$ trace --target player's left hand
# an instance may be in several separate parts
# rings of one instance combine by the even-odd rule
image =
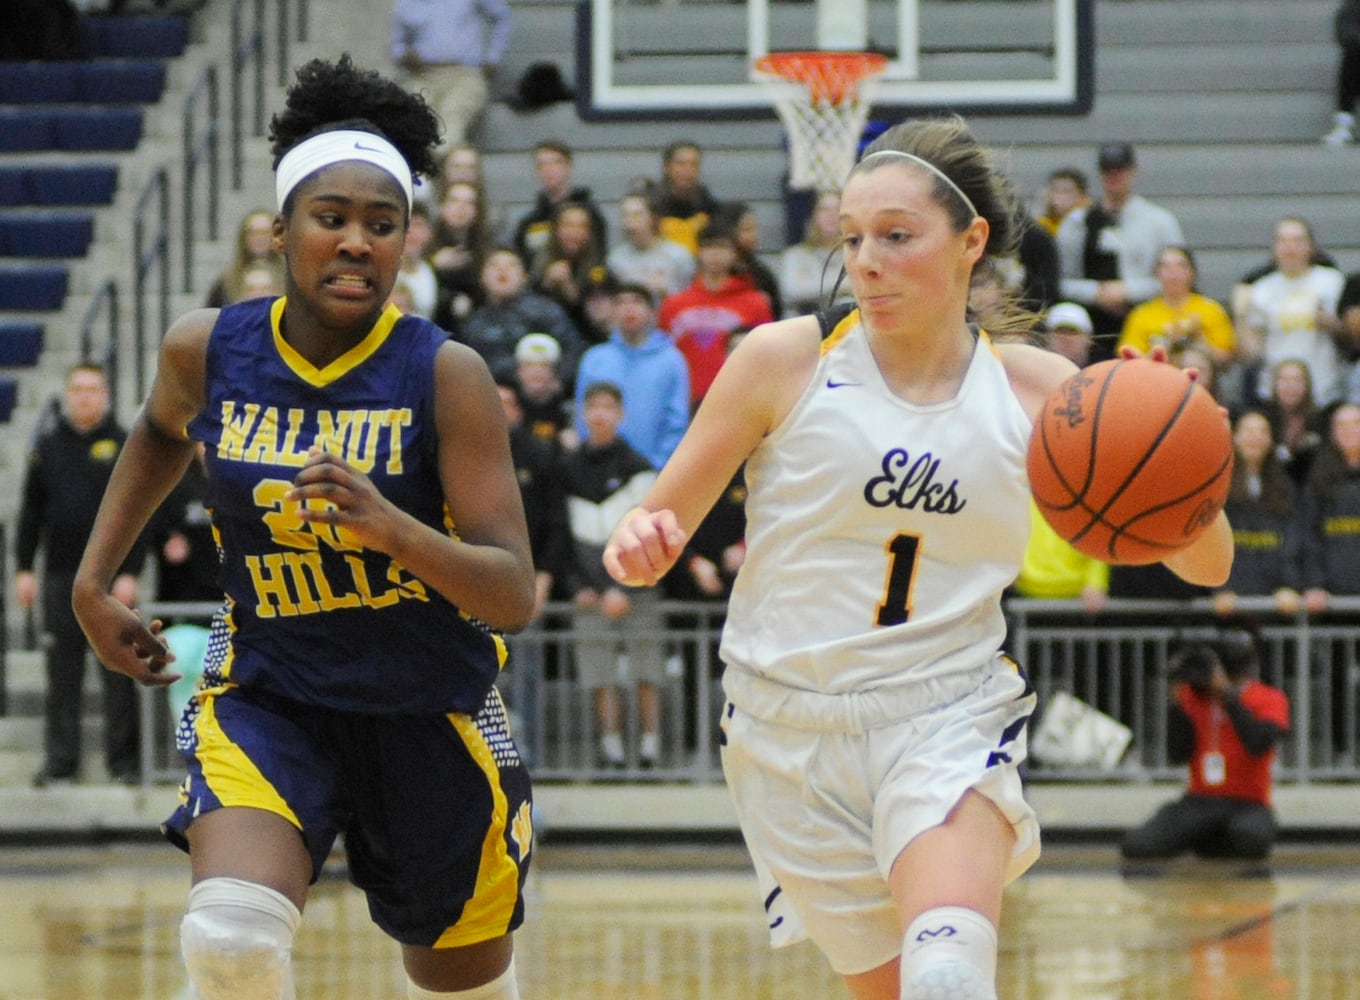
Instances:
[[[339,457],[313,445],[303,467],[296,477],[285,499],[299,504],[298,515],[301,520],[314,524],[329,525],[362,547],[384,552],[391,551],[395,533],[400,530],[398,510],[380,493],[369,478]]]

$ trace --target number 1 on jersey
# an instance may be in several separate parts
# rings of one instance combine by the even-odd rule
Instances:
[[[921,542],[920,536],[902,533],[894,536],[885,547],[889,561],[884,598],[877,610],[875,625],[885,627],[903,624],[908,620],[911,608],[912,587],[917,567]]]

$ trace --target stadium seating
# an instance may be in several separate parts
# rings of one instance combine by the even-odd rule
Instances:
[[[134,150],[143,139],[146,108],[160,100],[166,86],[167,61],[183,53],[189,38],[189,19],[181,15],[93,16],[88,19],[93,55],[89,60],[0,62],[0,368],[23,368],[38,365],[44,342],[44,322],[31,314],[60,311],[71,286],[70,263],[86,256],[95,235],[98,208],[112,204],[118,187],[118,155]],[[0,376],[0,422],[10,420],[18,395],[15,373]]]

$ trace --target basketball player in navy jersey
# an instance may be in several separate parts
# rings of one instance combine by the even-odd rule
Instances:
[[[858,998],[884,1000],[995,999],[997,932],[1003,889],[1038,857],[1038,828],[1018,778],[1035,695],[1018,667],[999,652],[1005,633],[1000,598],[1019,570],[1030,524],[1026,452],[1033,420],[1048,395],[1076,368],[1067,359],[1025,344],[995,341],[968,320],[968,294],[974,273],[1014,244],[1017,216],[1014,194],[960,118],[903,123],[876,140],[843,187],[840,219],[846,272],[858,303],[834,316],[796,318],[756,328],[725,364],[686,435],[641,507],[625,516],[606,549],[606,566],[621,583],[651,584],[664,574],[744,459],[748,491],[747,557],[734,586],[721,652],[725,665],[724,768],[767,903],[774,944],[810,936]],[[1200,540],[1166,560],[1180,575],[1205,584],[1225,580],[1231,558],[1231,535],[1222,517]],[[1004,301],[983,323],[995,333],[1023,329],[1025,317]]]
[[[155,687],[175,680],[159,630],[109,597],[109,582],[123,552],[204,442],[226,602],[213,624],[205,677],[180,724],[179,739],[188,767],[179,808],[163,826],[168,837],[190,852],[193,882],[180,944],[195,994],[203,1000],[292,999],[291,945],[307,895],[338,835],[343,833],[352,881],[366,892],[373,920],[401,945],[410,998],[517,999],[511,933],[523,919],[522,886],[532,846],[530,790],[493,683],[506,657],[500,631],[520,628],[533,612],[534,581],[526,529],[499,398],[482,359],[429,322],[385,305],[397,277],[416,177],[434,170],[439,121],[421,99],[345,58],[305,65],[271,126],[278,207],[273,239],[287,262],[286,294],[180,318],[164,338],[156,378],[107,491],[73,591],[77,616],[105,665]]]

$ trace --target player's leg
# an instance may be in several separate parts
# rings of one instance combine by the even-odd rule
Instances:
[[[513,957],[512,936],[508,935],[466,946],[443,949],[425,948],[407,945],[402,950],[404,964],[408,977],[407,1000],[519,1000]]]
[[[1004,885],[1015,842],[1015,830],[996,805],[978,792],[968,790],[943,823],[919,835],[903,850],[892,867],[889,882],[906,930],[900,962],[900,996],[905,1000],[942,1000],[955,997],[970,1000],[994,1000],[998,926]],[[876,976],[884,972],[879,968],[868,975]]]
[[[188,910],[181,924],[181,949],[192,984],[201,1000],[291,1000],[295,996],[291,966],[292,946],[312,872],[312,861],[297,829],[281,816],[258,809],[236,807],[219,809],[199,818],[188,829],[193,875]]]

